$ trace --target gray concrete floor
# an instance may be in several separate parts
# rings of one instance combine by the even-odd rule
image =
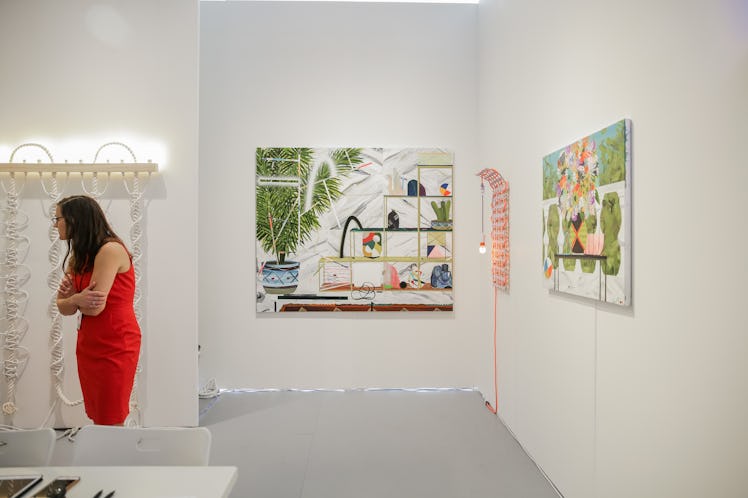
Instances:
[[[390,390],[385,391],[307,392],[224,392],[215,398],[201,400],[200,425],[208,427],[212,434],[211,465],[232,465],[238,467],[238,479],[231,495],[235,498],[261,497],[266,498],[484,498],[556,498],[560,496],[497,417],[487,409],[479,393],[459,390],[424,392]]]

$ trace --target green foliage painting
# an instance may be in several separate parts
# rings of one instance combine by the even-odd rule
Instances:
[[[376,148],[266,147],[255,149],[255,228],[256,311],[271,313],[309,311],[452,311],[453,302],[454,242],[454,202],[453,153],[443,149],[429,148]]]
[[[547,287],[563,292],[621,305],[629,305],[631,272],[630,263],[630,222],[631,122],[624,119],[588,136],[582,138],[544,157],[542,161],[543,179],[542,191],[543,203],[543,251],[546,255],[543,266]],[[559,252],[553,252],[554,248],[561,248]]]
[[[277,262],[283,262],[286,256],[296,252],[300,245],[307,241],[313,232],[320,228],[319,216],[330,209],[332,204],[341,197],[341,182],[361,160],[361,149],[351,148],[331,149],[326,157],[315,163],[312,148],[258,148],[256,152],[256,169],[258,180],[256,191],[256,237],[263,250],[274,255]]]
[[[626,165],[625,142],[626,138],[625,121],[622,120],[611,126],[611,132],[600,145],[600,160],[599,185],[606,185],[618,182],[625,181],[626,175]]]
[[[550,163],[549,156],[543,157],[543,199],[550,199],[556,197],[556,186],[559,180],[559,175],[556,166]]]

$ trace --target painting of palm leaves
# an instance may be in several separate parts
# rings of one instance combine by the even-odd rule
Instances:
[[[303,243],[308,241],[314,231],[320,228],[320,216],[331,209],[333,205],[341,196],[341,182],[361,161],[361,149],[352,148],[332,149],[325,154],[316,154],[313,148],[258,148],[256,152],[256,173],[258,180],[256,191],[256,238],[265,252],[272,252],[278,262],[284,261],[286,256],[296,252]]]
[[[279,147],[257,148],[255,158],[255,217],[257,292],[257,312],[328,310],[321,303],[333,303],[334,311],[349,310],[372,311],[378,299],[414,310],[452,310],[451,282],[451,230],[434,236],[428,223],[439,214],[432,212],[433,197],[446,195],[439,205],[452,206],[451,154],[439,149],[418,149]],[[406,196],[407,183],[420,181],[426,184],[432,196]],[[387,215],[397,217],[397,212],[402,214],[403,229],[388,227]],[[425,278],[438,273],[435,287]],[[397,257],[382,254],[387,246]]]

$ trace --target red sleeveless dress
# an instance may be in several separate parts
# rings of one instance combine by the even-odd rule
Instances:
[[[76,353],[79,376],[86,414],[97,424],[106,425],[114,425],[123,423],[129,413],[129,400],[133,385],[140,351],[141,333],[136,318],[133,305],[135,286],[134,270],[131,259],[130,269],[125,272],[117,274],[107,298],[104,310],[97,316],[82,315],[78,333]],[[92,271],[74,277],[75,287],[78,292],[87,287],[91,281]]]

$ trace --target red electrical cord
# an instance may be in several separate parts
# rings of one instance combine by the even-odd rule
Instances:
[[[494,311],[493,334],[493,359],[494,379],[495,407],[492,407],[489,401],[486,401],[486,405],[493,414],[496,414],[498,410],[498,389],[497,366],[497,300],[498,288],[494,286]]]

